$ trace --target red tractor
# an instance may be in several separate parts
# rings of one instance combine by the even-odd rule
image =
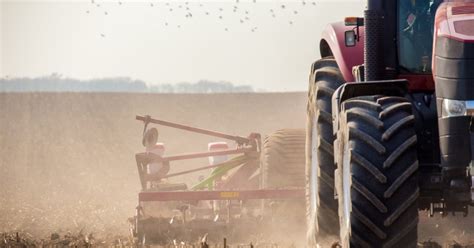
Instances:
[[[321,58],[312,65],[309,88],[307,134],[306,192],[308,233],[309,246],[316,246],[322,238],[335,237],[343,247],[416,247],[419,210],[426,210],[431,216],[435,213],[468,215],[468,208],[474,204],[471,194],[472,181],[470,166],[473,160],[474,130],[474,1],[408,0],[368,0],[364,18],[346,18],[345,23],[330,24],[323,34],[320,43]]]

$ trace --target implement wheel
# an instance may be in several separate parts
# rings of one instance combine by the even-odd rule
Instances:
[[[303,188],[305,175],[304,169],[305,163],[305,133],[304,129],[286,129],[277,131],[265,138],[263,145],[261,159],[261,165],[263,180],[262,184],[263,188],[272,189],[299,188]],[[302,219],[304,219],[304,199],[299,200],[293,199],[291,200],[265,200],[265,215],[271,217],[270,231],[271,239],[276,242],[278,241],[285,242],[289,240],[301,240],[300,235],[304,232],[304,228],[301,224]]]
[[[413,115],[411,102],[402,97],[369,96],[371,97],[360,97],[348,100],[343,103],[340,115],[340,129],[337,134],[337,147],[336,152],[338,168],[336,178],[337,191],[339,202],[340,225],[341,229],[340,238],[342,247],[417,247],[417,235],[418,213],[417,204],[419,193],[417,176],[418,164],[416,145],[417,139],[414,126],[415,120]]]
[[[310,77],[307,111],[306,148],[306,204],[307,226],[307,241],[309,247],[315,247],[318,242],[321,246],[322,239],[326,243],[332,243],[337,240],[339,233],[339,223],[337,211],[337,201],[334,196],[335,195],[334,182],[334,173],[335,169],[333,153],[333,144],[334,138],[332,122],[332,106],[331,99],[334,92],[338,87],[344,83],[343,77],[334,58],[330,57],[317,60],[312,67]]]
[[[263,145],[261,159],[263,172],[263,188],[275,188],[304,187],[304,175],[305,153],[305,133],[304,129],[282,129],[284,130],[279,130],[265,138]]]

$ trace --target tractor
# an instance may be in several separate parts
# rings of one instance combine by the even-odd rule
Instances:
[[[439,214],[445,216],[449,213],[467,216],[469,207],[473,205],[471,165],[473,159],[474,131],[474,1],[410,0],[369,0],[363,17],[348,17],[343,22],[331,24],[324,30],[319,45],[321,57],[311,67],[308,96],[306,146],[306,183],[307,239],[310,247],[317,247],[323,238],[332,237],[343,247],[417,247],[419,212],[424,211],[430,215]]]

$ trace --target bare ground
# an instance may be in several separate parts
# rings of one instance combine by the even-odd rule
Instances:
[[[0,93],[0,233],[15,233],[19,230],[25,237],[50,239],[51,233],[60,233],[62,237],[69,232],[86,236],[91,233],[104,237],[113,237],[117,235],[128,235],[127,217],[134,215],[139,184],[133,154],[142,150],[141,143],[142,124],[134,120],[135,114],[149,114],[155,117],[244,136],[252,132],[267,134],[280,128],[304,128],[306,93],[183,95],[145,94],[47,93]],[[460,217],[440,219],[421,218],[420,236],[426,240],[448,241],[454,239],[464,243],[474,239],[474,220],[472,216],[467,218]],[[207,150],[207,142],[217,141],[205,136],[185,133],[167,128],[160,128],[160,141],[166,143],[167,154]],[[207,164],[207,160],[198,160],[191,163],[179,163],[172,168],[176,171],[198,165]],[[197,175],[186,178],[175,178],[176,182],[184,180],[190,182],[197,180]]]

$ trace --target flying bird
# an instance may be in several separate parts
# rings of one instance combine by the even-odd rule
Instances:
[[[242,6],[239,7],[241,0],[235,0],[235,3],[230,2],[229,7],[223,6],[210,9],[207,8],[193,16],[192,11],[193,2],[188,2],[191,0],[183,0],[182,2],[175,5],[167,0],[168,2],[163,1],[168,8],[169,12],[173,12],[177,8],[175,12],[178,12],[184,14],[184,18],[199,18],[203,13],[207,16],[210,16],[210,11],[219,11],[211,17],[217,16],[219,20],[224,20],[223,16],[227,11],[231,10],[235,13],[240,12],[233,17],[237,23],[243,24],[250,23],[250,11]],[[298,13],[303,10],[295,10],[293,6],[289,6],[284,2],[280,2],[280,4],[277,3],[265,11],[269,11],[272,18],[276,18],[276,14],[279,8],[281,12],[287,11],[296,15],[303,13],[304,12]],[[316,1],[308,0],[300,0],[300,3],[304,6],[316,5]],[[160,7],[159,3],[152,0],[148,0],[149,7]],[[164,26],[180,28],[182,26],[173,23],[164,22]],[[94,0],[90,0],[92,4],[96,5],[96,7],[101,7],[102,1]],[[109,15],[107,8],[104,5],[103,14],[107,16]],[[257,32],[257,27],[251,27],[250,32]],[[118,5],[125,4],[124,0],[117,0]],[[290,25],[295,25],[294,20],[287,20]],[[222,27],[227,33],[231,29],[226,25],[228,27]],[[89,9],[85,11],[86,14],[90,14],[94,11]],[[100,33],[100,37],[104,38],[106,37],[106,33]],[[204,7],[204,4],[198,2],[199,7]],[[244,1],[243,4],[250,3],[250,0],[246,0],[249,2]],[[252,0],[253,3],[257,3],[257,0]],[[226,20],[230,18],[227,15]],[[180,9],[182,9],[184,13],[182,13]],[[295,17],[290,19],[297,18]]]

